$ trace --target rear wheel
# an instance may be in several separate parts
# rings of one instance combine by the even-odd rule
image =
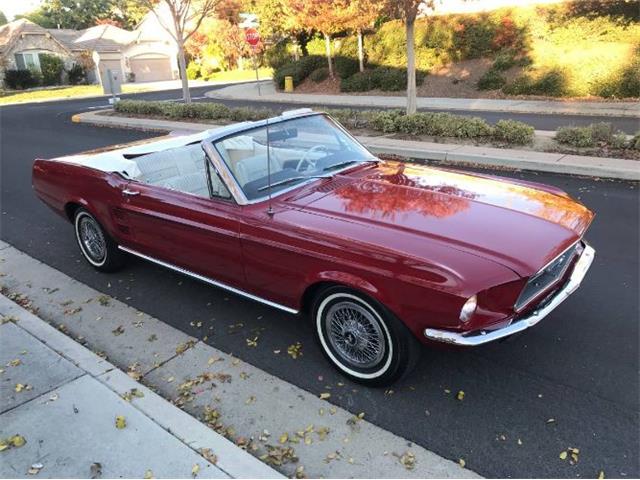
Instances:
[[[76,212],[74,218],[74,222],[76,238],[82,254],[85,259],[95,268],[101,271],[110,272],[120,269],[124,264],[124,254],[118,249],[116,244],[103,228],[93,215],[83,208],[79,208]]]
[[[336,368],[356,382],[374,386],[388,385],[407,373],[416,362],[419,350],[417,341],[405,326],[387,309],[375,301],[353,290],[336,286],[323,291],[316,299],[312,313],[315,325],[316,336],[325,355]]]

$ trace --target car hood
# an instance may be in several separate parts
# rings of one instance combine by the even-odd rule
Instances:
[[[364,223],[379,227],[378,233],[370,238],[357,240],[377,243],[381,246],[395,248],[416,242],[403,242],[403,235],[414,235],[500,263],[522,276],[530,276],[579,239],[592,221],[593,213],[561,191],[545,186],[457,172],[402,162],[380,162],[376,167],[355,169],[317,186],[313,194],[290,199],[309,212],[333,217],[342,221]],[[411,254],[428,260],[429,248],[413,247]]]

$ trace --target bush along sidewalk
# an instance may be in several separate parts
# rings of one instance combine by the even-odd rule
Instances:
[[[349,129],[369,129],[387,134],[396,133],[478,140],[488,142],[492,141],[516,145],[530,144],[534,137],[534,128],[524,123],[511,120],[501,120],[494,127],[481,118],[442,113],[420,112],[408,115],[398,110],[383,111],[340,109],[328,109],[325,111]],[[267,109],[233,108],[218,103],[195,103],[189,104],[132,100],[123,100],[116,104],[115,109],[117,113],[135,116],[140,115],[179,120],[250,121],[262,119],[277,115],[275,111]]]

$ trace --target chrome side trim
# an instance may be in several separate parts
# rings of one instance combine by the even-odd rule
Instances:
[[[491,342],[518,333],[535,325],[548,315],[573,293],[579,287],[594,259],[595,250],[585,242],[585,248],[576,263],[569,279],[563,288],[559,290],[547,304],[538,310],[534,310],[530,315],[519,319],[504,328],[492,331],[477,331],[465,334],[444,330],[426,328],[424,332],[425,337],[431,340],[462,346],[476,346]]]
[[[118,248],[123,251],[159,265],[209,284],[226,290],[250,299],[287,312],[293,314],[298,314],[299,311],[283,305],[265,299],[246,292],[242,290],[229,286],[223,283],[198,274],[177,266],[149,256],[129,248],[118,245]]]

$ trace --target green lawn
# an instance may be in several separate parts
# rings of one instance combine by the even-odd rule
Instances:
[[[103,91],[101,85],[78,85],[76,86],[63,86],[55,88],[19,92],[13,91],[0,94],[0,105],[4,104],[21,103],[44,100],[50,100],[83,96],[102,95]],[[122,85],[123,93],[132,93],[150,90],[148,86],[132,84],[134,85]]]
[[[209,81],[230,81],[253,80],[256,78],[255,70],[251,69],[247,69],[243,70],[233,70],[214,73],[206,79]],[[271,68],[260,68],[258,71],[259,79],[270,79],[273,72]]]

